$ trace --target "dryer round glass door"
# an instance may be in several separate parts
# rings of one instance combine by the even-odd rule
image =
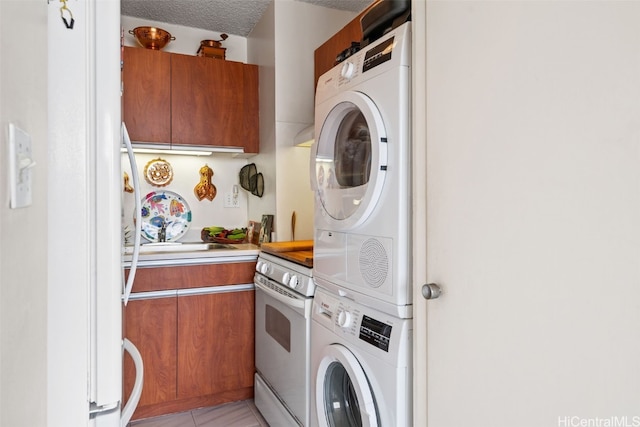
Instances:
[[[316,381],[316,405],[319,427],[379,427],[379,416],[371,390],[365,374],[354,355],[342,345],[334,344],[324,349],[318,369]]]
[[[345,230],[359,225],[366,220],[374,209],[382,191],[387,165],[387,135],[381,114],[371,99],[360,92],[344,92],[334,98],[330,110],[326,113],[315,144],[315,152],[312,179],[322,210],[322,214],[341,229]]]

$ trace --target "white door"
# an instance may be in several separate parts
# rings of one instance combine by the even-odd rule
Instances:
[[[440,285],[443,292],[438,300],[415,302],[416,321],[426,312],[426,324],[415,324],[416,340],[421,343],[427,335],[426,353],[417,356],[427,397],[419,390],[415,407],[426,407],[427,427],[514,427],[640,425],[640,30],[640,2],[607,2],[436,1],[426,3],[426,194],[426,251],[416,251],[416,259],[426,259],[426,280]]]

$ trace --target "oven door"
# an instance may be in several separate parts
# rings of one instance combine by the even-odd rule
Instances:
[[[312,298],[302,296],[257,273],[255,279],[255,362],[258,373],[302,425],[307,425],[309,417],[310,381],[310,322]]]

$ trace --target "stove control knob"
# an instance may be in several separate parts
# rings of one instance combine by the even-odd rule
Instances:
[[[282,283],[287,285],[290,279],[290,274],[289,272],[285,272],[283,275],[282,279]]]
[[[355,67],[353,63],[351,62],[347,61],[343,63],[340,74],[344,78],[348,80],[350,80],[354,75]]]
[[[299,280],[297,276],[296,275],[292,275],[288,283],[290,287],[294,289],[298,286],[299,282]]]
[[[270,267],[269,263],[265,262],[263,262],[261,267],[260,271],[262,274],[266,274],[270,271]]]
[[[352,316],[350,312],[345,310],[342,310],[338,315],[338,325],[343,328],[348,328],[351,324],[352,320]]]
[[[261,261],[257,261],[255,269],[258,272],[262,271],[261,270],[261,269],[263,262]]]

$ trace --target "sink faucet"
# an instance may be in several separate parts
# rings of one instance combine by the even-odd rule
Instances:
[[[166,242],[166,223],[167,222],[163,221],[160,229],[158,235],[158,241],[161,242]]]

